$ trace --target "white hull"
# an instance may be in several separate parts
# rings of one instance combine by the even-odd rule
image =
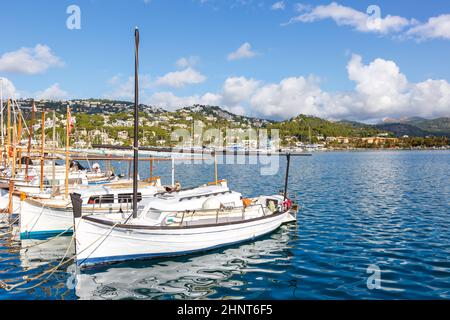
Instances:
[[[113,226],[95,222],[95,218],[84,217],[75,220],[75,230],[77,242],[77,264],[83,266],[105,262],[131,260],[155,257],[163,257],[180,255],[217,248],[254,239],[273,231],[284,223],[292,221],[292,213],[288,211],[254,219],[236,222],[215,224],[198,227],[153,227],[138,229],[131,226]]]
[[[61,233],[67,230],[69,234],[74,230],[69,230],[73,225],[73,215],[70,207],[69,206],[69,202],[66,202],[67,208],[65,209],[57,209],[46,206],[47,201],[41,201],[41,205],[36,205],[28,201],[22,201],[20,213],[20,233],[21,239],[25,239],[30,238],[37,239]]]

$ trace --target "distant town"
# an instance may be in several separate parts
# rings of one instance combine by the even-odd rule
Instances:
[[[283,121],[276,121],[233,114],[220,106],[198,105],[184,107],[174,111],[168,111],[158,107],[141,104],[139,108],[140,113],[139,128],[139,141],[142,146],[174,146],[179,141],[173,141],[172,133],[178,129],[183,129],[194,135],[196,126],[205,131],[212,128],[224,131],[233,129],[242,139],[232,144],[236,148],[250,149],[267,148],[271,145],[260,145],[258,137],[246,136],[248,129],[266,129],[269,135],[274,128],[279,130],[278,146],[295,150],[346,150],[369,149],[450,149],[450,118],[442,118],[430,120],[419,118],[413,118],[396,120],[392,119],[376,125],[371,125],[350,121],[334,121],[303,115]],[[75,148],[85,149],[100,144],[123,146],[131,146],[133,137],[133,103],[125,101],[117,101],[98,99],[85,99],[65,101],[36,101],[37,113],[45,112],[45,133],[49,141],[52,136],[53,127],[56,126],[58,144],[63,145],[65,138],[64,131],[67,107],[70,106],[72,116],[76,118],[75,129],[72,135],[71,145]],[[28,123],[30,123],[32,99],[16,100]],[[41,128],[41,119],[39,115],[34,123],[35,138],[40,140]],[[218,141],[202,139],[203,147],[209,147]],[[230,142],[224,140],[221,145],[229,146]],[[53,121],[53,110],[55,114],[55,121]]]

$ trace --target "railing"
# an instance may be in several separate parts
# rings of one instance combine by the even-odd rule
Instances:
[[[254,204],[246,207],[228,207],[216,209],[187,210],[178,212],[173,215],[169,215],[165,217],[166,220],[171,217],[177,218],[179,214],[182,214],[180,222],[173,223],[182,226],[188,226],[194,217],[195,216],[202,220],[202,214],[206,216],[215,216],[215,223],[218,224],[221,218],[226,218],[220,216],[226,213],[229,219],[232,213],[241,211],[241,221],[246,221],[246,214],[249,208],[255,208],[259,206],[258,213],[261,211],[263,218],[267,215],[262,204]],[[272,214],[277,212],[275,210]],[[186,220],[190,219],[191,221]]]

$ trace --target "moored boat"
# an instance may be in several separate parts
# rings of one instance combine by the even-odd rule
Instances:
[[[19,202],[20,210],[20,235],[21,239],[39,239],[53,236],[64,233],[68,235],[73,233],[73,219],[72,208],[70,199],[67,199],[62,195],[46,199],[42,198],[34,197],[23,199]],[[93,187],[81,191],[84,211],[91,214],[98,213],[114,213],[121,212],[125,213],[131,211],[131,198],[132,190],[128,187],[108,185]],[[139,196],[140,200],[153,196],[155,193],[164,191],[159,179],[152,183],[141,183],[139,189]]]

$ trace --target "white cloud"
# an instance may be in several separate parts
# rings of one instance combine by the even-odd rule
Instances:
[[[417,25],[413,27],[406,32],[406,35],[412,37],[416,38],[420,40],[431,39],[437,38],[450,40],[450,14],[444,14],[439,16],[430,18],[427,23]]]
[[[285,5],[284,1],[277,1],[279,2],[275,2],[271,7],[272,10],[283,10],[285,9]]]
[[[103,95],[104,98],[113,99],[117,99],[134,100],[134,76],[130,76],[125,79],[122,75],[118,74],[110,78],[107,82],[111,87],[111,91],[108,93]],[[139,92],[141,96],[145,97],[145,90],[151,88],[152,84],[149,76],[144,74],[140,74],[139,77],[140,82],[139,85]]]
[[[260,82],[253,79],[247,79],[244,77],[232,77],[226,79],[223,86],[222,95],[223,101],[228,105],[234,106],[240,103],[249,99],[259,85]]]
[[[236,51],[229,54],[228,56],[228,60],[233,61],[231,60],[235,60],[247,58],[251,58],[257,55],[257,53],[253,51],[252,50],[251,44],[247,42],[246,42],[240,46]]]
[[[312,115],[330,119],[345,119],[365,121],[374,121],[389,117],[398,118],[408,116],[418,116],[430,118],[444,116],[450,116],[450,83],[445,80],[436,80],[430,79],[417,83],[410,83],[395,62],[379,58],[367,64],[363,63],[361,55],[353,55],[347,65],[348,78],[355,83],[355,90],[348,92],[339,92],[335,93],[324,91],[320,86],[320,79],[314,76],[304,77],[291,77],[283,79],[278,83],[269,83],[265,84],[260,81],[239,77],[228,78],[225,82],[220,97],[221,104],[231,110],[241,110],[246,109],[248,113],[256,114],[272,118],[284,119],[302,114]]]
[[[189,67],[184,70],[180,71],[170,72],[163,76],[158,78],[156,82],[157,85],[168,86],[178,88],[184,87],[186,85],[203,83],[206,79],[206,77],[194,69]]]
[[[31,75],[43,73],[52,67],[59,67],[63,65],[61,59],[55,55],[49,47],[45,45],[38,44],[33,48],[22,48],[16,51],[4,53],[0,58],[0,71],[16,73],[21,73]]]
[[[67,98],[68,96],[68,92],[64,90],[61,89],[59,84],[55,83],[48,88],[42,91],[36,93],[36,95],[37,99],[58,100],[62,100]]]
[[[386,34],[394,32],[398,32],[410,25],[416,22],[413,20],[409,20],[403,17],[387,15],[386,17],[373,18],[372,15],[353,9],[353,8],[341,5],[333,1],[330,5],[320,5],[308,10],[305,12],[291,19],[289,23],[301,22],[308,23],[326,19],[333,19],[338,25],[349,26],[360,32],[371,32],[375,33]],[[302,7],[303,11],[306,7]]]
[[[240,114],[249,114],[278,119],[284,119],[302,114],[307,114],[329,119],[344,119],[364,121],[376,121],[387,117],[392,118],[397,118],[409,116],[419,116],[429,118],[445,116],[450,116],[450,84],[447,80],[431,79],[416,83],[409,82],[406,76],[401,72],[399,67],[394,61],[378,58],[364,65],[361,55],[352,55],[347,65],[348,78],[355,83],[354,90],[347,92],[328,92],[322,89],[320,79],[315,76],[304,77],[300,76],[288,77],[276,83],[265,83],[257,79],[242,77],[230,77],[225,80],[221,90],[216,93],[194,94],[186,96],[178,96],[172,92],[167,91],[150,94],[141,93],[141,102],[173,110],[178,108],[195,104],[219,105],[230,111]],[[124,84],[114,78],[116,92],[132,100],[133,94],[133,79],[131,76]],[[140,76],[144,83],[141,88],[151,88],[152,84],[147,78]]]
[[[2,86],[3,94],[3,99],[7,99],[8,97],[13,98],[18,98],[20,95],[17,91],[13,83],[7,78],[0,77],[0,85]]]
[[[147,103],[156,106],[164,108],[168,110],[173,110],[184,107],[189,106],[196,104],[213,105],[219,105],[221,98],[219,95],[211,93],[207,93],[203,95],[197,95],[187,96],[181,97],[177,96],[171,92],[157,92],[152,95],[147,99]]]
[[[191,56],[187,57],[183,57],[179,59],[176,63],[177,66],[181,68],[184,68],[193,67],[198,63],[199,59],[199,57],[197,56]]]
[[[292,77],[284,79],[276,84],[269,84],[259,87],[252,96],[249,103],[252,109],[261,114],[269,117],[280,118],[286,118],[295,116],[301,113],[326,117],[335,107],[334,101],[328,93],[322,91],[319,86],[319,80],[312,76],[308,78],[300,77]]]
[[[284,118],[295,116],[301,113],[332,119],[347,119],[365,121],[374,121],[389,117],[397,118],[408,116],[418,116],[430,118],[444,116],[450,116],[450,84],[445,80],[434,80],[430,79],[419,83],[410,83],[395,62],[378,58],[364,66],[361,56],[353,55],[347,66],[349,79],[355,82],[355,91],[346,93],[331,93],[323,91],[317,78],[313,77],[296,77],[284,79],[279,84],[268,84],[258,88],[252,96],[249,104],[253,110],[269,117]]]

